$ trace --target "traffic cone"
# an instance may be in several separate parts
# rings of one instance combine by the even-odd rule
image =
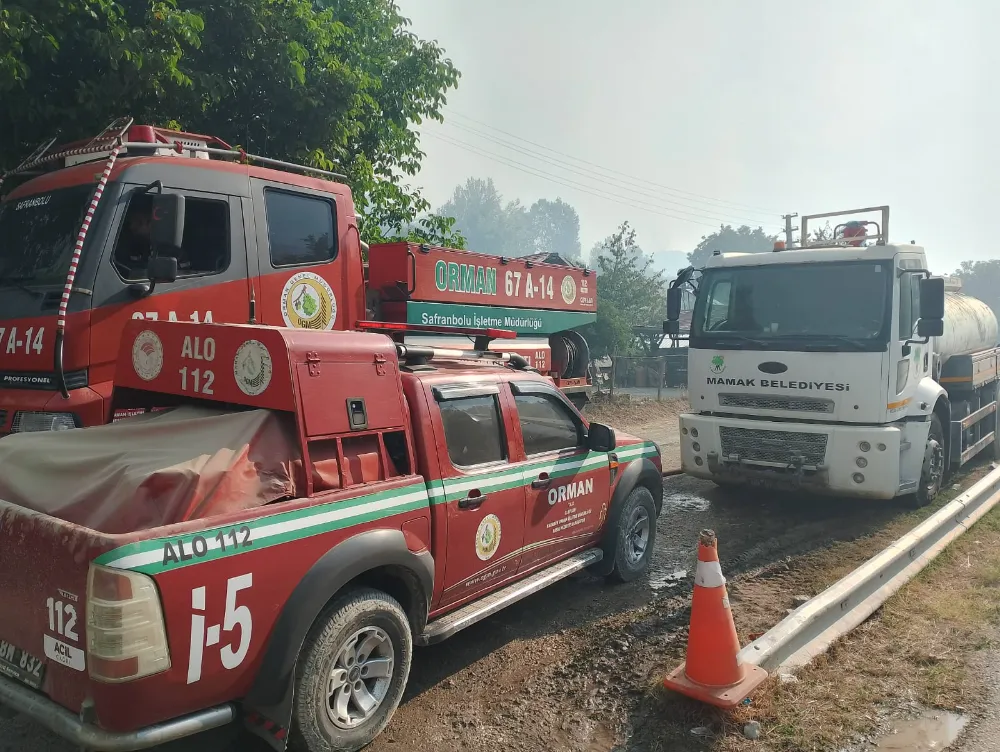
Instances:
[[[767,672],[760,667],[743,664],[739,656],[740,645],[718,556],[717,541],[714,531],[703,530],[700,536],[686,660],[665,678],[664,685],[668,688],[697,700],[724,708],[736,707],[767,678]]]

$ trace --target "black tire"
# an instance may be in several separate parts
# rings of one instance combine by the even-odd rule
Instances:
[[[924,461],[922,467],[920,481],[916,492],[903,497],[906,505],[912,508],[921,508],[931,504],[940,491],[947,468],[947,460],[944,453],[945,449],[944,435],[941,421],[937,413],[932,413]],[[932,441],[936,445],[932,448]]]
[[[388,724],[403,695],[412,660],[412,636],[406,615],[399,603],[385,593],[371,589],[360,589],[349,593],[331,603],[318,618],[304,644],[297,663],[290,747],[301,752],[355,752],[370,743]],[[336,715],[329,691],[335,671],[342,671],[346,682],[343,690],[349,698],[342,707],[347,710],[346,721],[338,724],[331,716]],[[364,718],[364,712],[355,712],[357,724],[351,727],[350,708],[360,709],[353,688],[360,684],[365,687],[369,697],[381,697],[379,704],[370,710],[370,717]],[[389,669],[390,676],[386,681],[379,677],[369,686],[361,672],[376,662]],[[368,644],[377,645],[364,654],[366,659],[376,656],[377,661],[361,662],[358,657]],[[362,651],[348,647],[359,633],[360,638],[352,643]],[[383,636],[389,641],[391,647],[386,649]]]
[[[614,543],[614,567],[609,577],[612,582],[625,583],[633,581],[647,572],[655,545],[657,515],[654,499],[649,489],[643,486],[638,486],[629,494],[612,523],[612,539]],[[645,520],[645,530],[636,531],[636,527],[642,527],[642,520]],[[640,542],[641,554],[637,555]]]

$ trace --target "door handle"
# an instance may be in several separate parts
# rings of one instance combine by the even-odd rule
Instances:
[[[463,498],[458,501],[458,505],[459,509],[476,510],[488,499],[487,495],[482,494],[477,490],[472,490],[467,497]]]
[[[531,487],[537,490],[546,488],[552,483],[548,473],[543,472],[539,474],[538,478],[531,483]]]

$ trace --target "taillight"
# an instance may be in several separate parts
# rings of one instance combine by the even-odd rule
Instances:
[[[158,592],[152,579],[143,574],[91,565],[88,578],[87,605],[87,650],[90,676],[97,681],[112,683],[131,681],[167,670],[171,665],[164,621]]]

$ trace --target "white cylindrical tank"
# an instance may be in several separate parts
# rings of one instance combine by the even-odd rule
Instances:
[[[998,322],[996,316],[988,305],[977,299],[958,292],[946,291],[945,299],[944,331],[941,337],[934,338],[934,347],[939,356],[942,365],[951,357],[998,346]]]

